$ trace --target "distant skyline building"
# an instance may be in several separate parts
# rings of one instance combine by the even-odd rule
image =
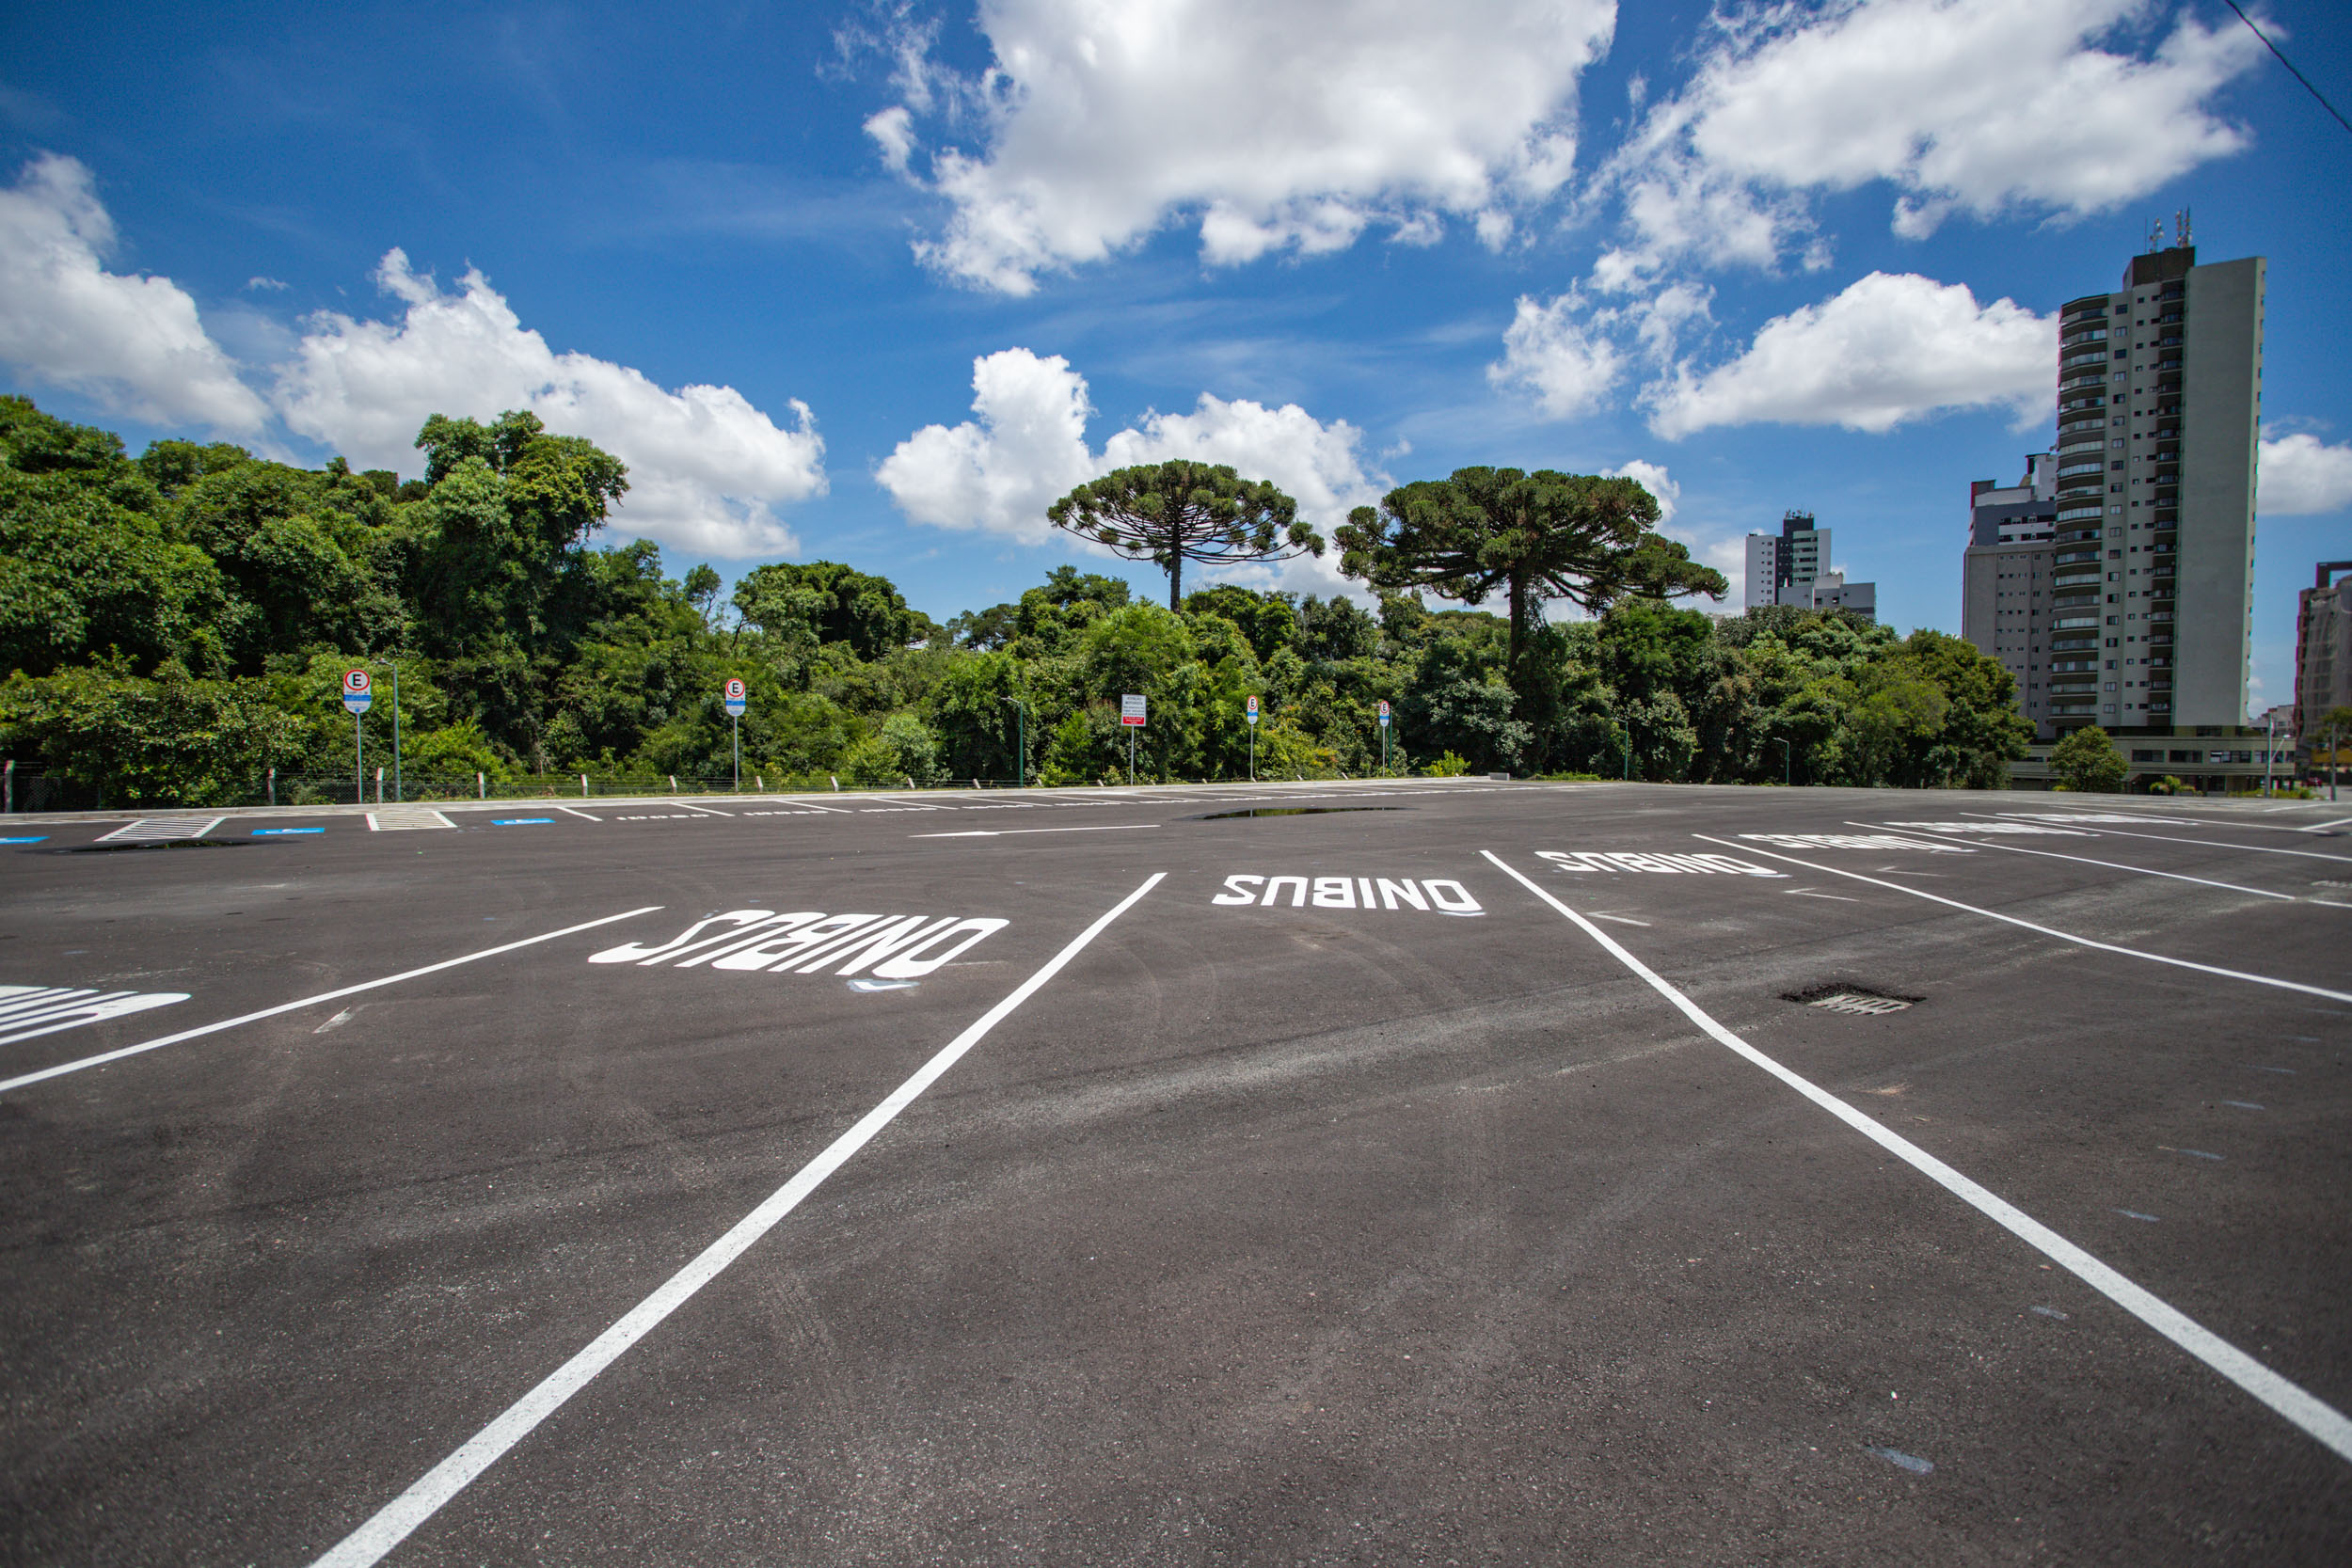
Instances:
[[[1812,514],[1793,510],[1785,514],[1779,534],[1755,531],[1746,536],[1745,607],[1780,604],[1820,610],[1842,609],[1875,620],[1875,582],[1847,583],[1844,575],[1832,569],[1832,531],[1818,527]]]
[[[2314,586],[2299,592],[2296,653],[2296,683],[2293,707],[2296,735],[2307,745],[2324,744],[2319,734],[2324,714],[2335,706],[2352,705],[2352,560],[2318,563]]]
[[[2094,721],[2112,733],[2197,736],[2236,733],[2246,722],[2265,260],[2257,257],[2199,266],[2183,218],[2179,243],[2165,247],[2159,225],[2149,250],[2130,261],[2118,290],[2072,300],[2060,309],[2055,451],[2032,455],[2018,484],[1973,483],[1963,570],[1963,635],[2015,675],[2022,709],[2044,742]],[[2140,746],[2130,760],[2169,765],[2206,760],[2200,749]]]

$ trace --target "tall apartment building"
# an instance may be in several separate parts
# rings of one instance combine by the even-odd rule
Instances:
[[[1963,635],[2017,674],[2022,707],[2043,741],[2094,721],[2120,738],[2209,737],[2242,733],[2249,651],[2254,485],[2265,261],[2258,257],[2200,266],[2183,228],[2182,242],[2134,257],[2117,291],[2073,299],[2059,312],[2056,450],[2028,459],[2027,477],[2017,486],[1972,485],[1970,539],[1964,555]],[[2131,762],[2168,765],[2207,760],[2205,750],[2148,745],[2129,749]]]
[[[2338,574],[2352,574],[2352,560],[2318,563],[2314,587],[2299,592],[2294,717],[2296,733],[2307,746],[2328,744],[2321,735],[2322,719],[2332,707],[2352,705],[2352,577],[2338,578]]]
[[[1819,527],[1812,514],[1791,511],[1785,514],[1779,534],[1753,531],[1746,538],[1745,600],[1747,608],[1781,604],[1821,610],[1844,609],[1875,618],[1875,583],[1848,583],[1843,575],[1831,570],[1832,531]]]

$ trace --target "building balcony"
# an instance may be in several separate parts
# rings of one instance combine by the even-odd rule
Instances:
[[[2158,488],[2154,498],[2154,505],[2177,507],[2179,498],[2176,482],[2173,488]]]
[[[2181,471],[2178,467],[2157,468],[2153,474],[2153,483],[2160,486],[2177,486],[2181,480]]]

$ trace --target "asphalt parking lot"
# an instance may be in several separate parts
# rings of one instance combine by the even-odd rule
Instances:
[[[1462,783],[606,801],[8,821],[0,877],[0,1092],[3,1553],[26,1564],[2344,1562],[2352,1542],[2352,808],[2085,797]]]

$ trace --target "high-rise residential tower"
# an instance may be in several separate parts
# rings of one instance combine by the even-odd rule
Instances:
[[[1779,535],[1756,531],[1746,537],[1745,601],[1748,608],[1778,604],[1821,610],[1841,609],[1875,618],[1875,583],[1847,583],[1842,574],[1831,570],[1832,531],[1817,527],[1814,515],[1792,510],[1784,515]]]
[[[1963,635],[2017,674],[2022,707],[2044,741],[2095,721],[2120,739],[2236,736],[2245,724],[2265,261],[2258,257],[2199,266],[2183,223],[2179,244],[2164,246],[2160,231],[2126,269],[2118,290],[2071,300],[2059,311],[2056,451],[2033,459],[2020,486],[1972,485],[1971,533],[1964,562]],[[2200,749],[2141,745],[2129,759],[2143,764],[2206,760]]]
[[[2306,746],[2327,743],[2320,738],[2324,716],[2334,707],[2352,705],[2352,560],[2317,563],[2314,586],[2299,593],[2296,641],[2295,729]]]

